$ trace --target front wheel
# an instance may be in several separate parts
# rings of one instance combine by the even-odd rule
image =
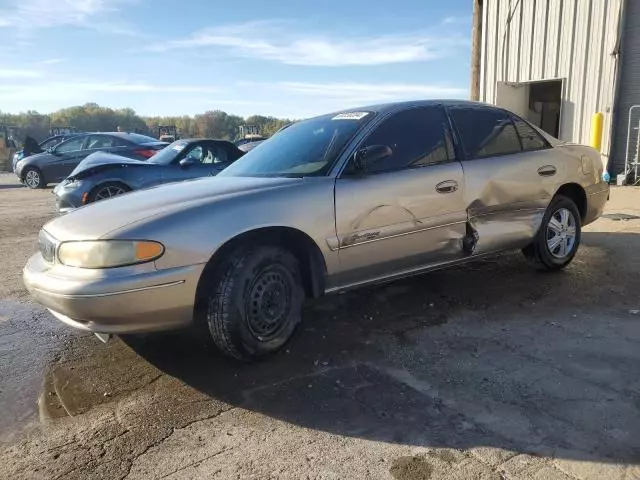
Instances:
[[[577,251],[581,238],[581,218],[575,203],[570,199],[559,194],[552,201],[546,211],[539,230],[533,242],[523,250],[524,256],[540,270],[554,271],[564,268],[571,262]]]
[[[90,203],[111,198],[126,193],[131,190],[127,186],[118,182],[109,182],[94,188],[94,189],[89,196],[89,201]]]
[[[36,168],[32,167],[28,167],[23,174],[22,179],[23,183],[28,187],[32,189],[37,189],[44,188],[46,185],[42,176],[42,173]]]
[[[298,261],[291,253],[279,247],[273,246],[262,246],[258,247],[242,247],[232,252],[212,276],[206,295],[208,327],[215,344],[222,352],[237,359],[247,361],[275,352],[289,340],[300,322],[304,295]]]

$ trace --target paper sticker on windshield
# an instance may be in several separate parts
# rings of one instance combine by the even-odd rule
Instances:
[[[339,114],[332,118],[332,120],[360,120],[368,115],[369,115],[370,112],[345,112],[347,113],[343,113]]]
[[[171,148],[175,151],[178,152],[182,151],[185,147],[185,145],[183,144],[178,144],[180,145],[175,145]]]

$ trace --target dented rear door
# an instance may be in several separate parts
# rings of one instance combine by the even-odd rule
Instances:
[[[465,177],[465,202],[468,215],[469,226],[475,237],[474,254],[525,247],[535,235],[541,223],[544,212],[557,187],[557,173],[561,166],[556,164],[557,158],[549,144],[527,123],[503,110],[484,106],[449,107],[450,115],[459,135],[465,156],[462,164]]]
[[[385,145],[392,147],[393,155],[371,166],[367,173],[344,174],[336,180],[335,197],[337,244],[335,248],[339,250],[340,273],[336,283],[346,286],[408,273],[429,266],[463,257],[462,242],[466,228],[466,212],[464,200],[464,181],[462,167],[456,158],[451,144],[446,116],[441,107],[431,106],[402,111],[383,121],[360,146]]]

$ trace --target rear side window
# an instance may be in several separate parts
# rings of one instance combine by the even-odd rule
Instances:
[[[400,112],[383,121],[366,140],[363,146],[384,145],[391,147],[393,155],[372,165],[368,173],[379,173],[426,166],[446,162],[453,158],[452,147],[446,125],[447,120],[442,108],[434,106],[416,108]]]
[[[513,117],[514,124],[522,144],[522,149],[525,151],[531,151],[544,149],[549,147],[547,141],[529,124],[525,121],[517,117]]]
[[[106,135],[90,135],[87,143],[85,149],[97,149],[119,147],[126,146],[130,146],[130,143],[124,140],[114,136]]]
[[[517,153],[522,150],[519,137],[509,115],[501,110],[485,108],[454,107],[450,109],[450,114],[459,132],[464,149],[467,155],[472,158],[478,158]]]

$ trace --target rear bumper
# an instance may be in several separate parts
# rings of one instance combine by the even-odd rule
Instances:
[[[191,324],[193,317],[193,311],[197,284],[204,266],[198,265],[159,270],[148,264],[135,267],[126,267],[93,272],[66,267],[52,266],[43,261],[42,256],[38,253],[29,260],[23,272],[24,284],[35,299],[51,311],[55,317],[74,328],[94,332],[122,334],[179,328]]]
[[[600,182],[600,183],[590,186],[585,189],[587,197],[587,209],[585,217],[583,221],[583,225],[587,225],[591,223],[601,216],[604,210],[606,203],[609,198],[610,190],[609,184],[605,182]]]

